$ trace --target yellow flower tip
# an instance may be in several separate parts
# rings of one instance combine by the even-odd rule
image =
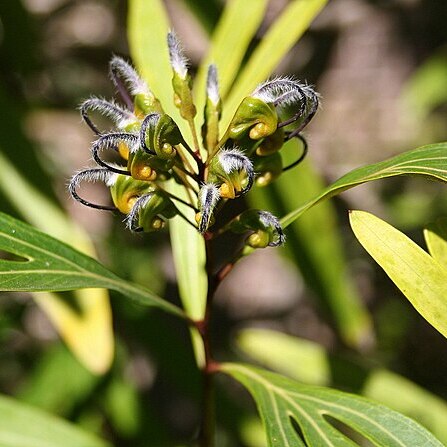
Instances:
[[[125,160],[127,161],[129,157],[129,149],[128,145],[123,142],[120,142],[118,145],[118,152],[121,157]]]
[[[138,180],[147,181],[152,181],[156,180],[157,176],[157,172],[155,170],[148,166],[141,166],[136,169],[132,170],[132,177]]]
[[[266,248],[270,242],[269,237],[269,236],[266,232],[262,231],[257,231],[249,236],[246,241],[247,245],[248,245],[253,248]]]
[[[257,140],[265,137],[271,134],[272,132],[269,126],[264,123],[260,122],[251,128],[249,133],[249,137],[254,140]]]
[[[172,145],[168,143],[164,143],[162,147],[162,151],[166,156],[173,157],[176,155],[176,150]]]
[[[234,199],[235,197],[235,192],[234,188],[227,183],[223,183],[219,188],[220,196],[224,198]]]
[[[154,230],[159,230],[163,228],[164,228],[165,224],[164,220],[158,217],[156,217],[152,220],[151,224],[151,228]]]
[[[131,210],[135,203],[138,198],[138,196],[132,196],[128,197],[124,197],[116,203],[117,208],[124,214],[128,214]]]

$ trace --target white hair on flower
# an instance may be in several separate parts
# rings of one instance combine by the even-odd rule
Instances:
[[[305,103],[310,101],[318,106],[319,100],[319,96],[312,86],[298,81],[291,77],[277,77],[259,84],[253,92],[251,96],[267,103],[273,103],[277,106],[286,106],[301,101]]]
[[[171,65],[173,69],[182,79],[186,78],[188,71],[188,60],[184,53],[183,47],[182,46],[174,31],[169,31],[167,38],[168,44],[169,54]]]
[[[114,101],[109,101],[105,99],[96,97],[91,97],[83,102],[80,107],[81,114],[83,118],[91,128],[91,122],[88,116],[89,111],[95,112],[96,111],[109,118],[119,127],[125,127],[129,123],[135,120],[135,116],[128,110],[122,107]],[[97,126],[93,126],[95,131],[96,127]]]
[[[207,95],[208,97],[214,105],[217,105],[220,100],[219,88],[218,81],[218,73],[217,68],[215,64],[211,64],[208,68],[207,79]]]
[[[280,223],[277,217],[267,211],[260,210],[258,211],[259,219],[260,223],[266,228],[263,229],[267,230],[270,229],[274,229],[277,237],[277,241],[273,241],[268,244],[270,246],[279,246],[284,244],[286,239]]]
[[[118,56],[114,56],[110,62],[110,71],[112,80],[116,87],[120,88],[117,84],[117,77],[122,79],[122,80],[129,89],[129,90],[132,95],[145,94],[152,94],[148,86],[145,81],[141,78],[133,67],[122,58]]]
[[[218,188],[215,184],[211,183],[207,183],[202,186],[198,194],[199,208],[201,212],[201,216],[199,224],[199,232],[203,233],[207,230],[213,210],[215,207],[221,196]]]
[[[238,149],[235,147],[231,148],[223,148],[217,155],[220,163],[225,173],[229,174],[235,171],[243,170],[247,172],[253,172],[253,165],[250,159],[246,156]]]
[[[73,184],[73,187],[78,187],[81,183],[85,181],[90,183],[94,183],[100,181],[106,184],[106,186],[110,187],[114,185],[116,181],[118,174],[111,172],[104,168],[93,168],[89,169],[82,169],[76,172],[72,177],[69,183],[69,189]]]
[[[124,220],[127,228],[132,231],[136,231],[137,227],[139,215],[141,211],[147,204],[150,201],[154,194],[152,193],[147,193],[138,198],[133,205],[129,213]]]

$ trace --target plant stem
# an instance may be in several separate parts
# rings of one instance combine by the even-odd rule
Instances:
[[[202,371],[203,383],[202,406],[202,422],[199,441],[199,447],[214,447],[215,423],[215,407],[213,374],[217,371],[217,363],[213,360],[212,355],[210,337],[210,322],[212,301],[218,284],[217,278],[214,274],[213,256],[211,244],[211,240],[205,236],[206,254],[206,269],[208,280],[208,288],[205,315],[202,321],[196,322],[196,326],[202,338],[205,352],[205,365]]]

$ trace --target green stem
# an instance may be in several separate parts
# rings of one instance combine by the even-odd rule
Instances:
[[[205,316],[202,321],[196,322],[196,326],[202,338],[205,352],[205,365],[202,371],[203,388],[202,389],[202,421],[199,440],[199,447],[213,447],[215,434],[215,409],[214,386],[213,374],[217,371],[218,367],[217,363],[213,360],[212,355],[210,339],[210,327],[211,307],[215,292],[218,285],[218,279],[214,274],[213,256],[211,244],[211,240],[205,238],[206,252],[206,269],[208,280],[208,287]]]

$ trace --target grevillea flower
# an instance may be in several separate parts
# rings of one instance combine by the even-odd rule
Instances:
[[[164,112],[163,107],[150,88],[131,65],[120,57],[114,56],[110,63],[110,76],[124,104],[92,96],[80,105],[81,116],[97,137],[91,146],[92,157],[98,166],[85,169],[75,174],[70,181],[69,190],[74,199],[87,206],[98,209],[124,213],[127,228],[133,231],[159,231],[169,219],[179,216],[202,233],[221,233],[225,231],[248,233],[247,244],[253,247],[277,246],[284,243],[285,237],[278,219],[266,210],[247,210],[229,222],[219,222],[218,215],[221,209],[233,200],[247,193],[254,185],[263,186],[277,178],[282,172],[295,166],[303,159],[307,151],[307,143],[300,133],[318,110],[319,97],[312,87],[289,77],[279,77],[263,82],[248,96],[243,98],[227,129],[221,133],[219,127],[222,105],[219,89],[217,66],[209,65],[206,87],[206,103],[203,111],[204,121],[201,131],[201,146],[193,121],[197,113],[192,94],[192,79],[188,71],[189,64],[176,34],[170,31],[167,36],[170,62],[173,70],[172,85],[175,105],[192,130],[194,145],[190,146],[174,120]],[[79,190],[83,182],[102,182],[110,191],[112,204],[97,205],[81,197]],[[294,163],[284,167],[280,152],[281,146],[293,137],[302,140],[303,152]],[[109,119],[115,128],[109,132],[103,132],[92,120],[92,114],[100,114]],[[169,193],[169,182],[176,182],[186,188],[188,200]],[[109,151],[114,153],[123,161],[117,164],[107,161],[106,155]],[[182,210],[186,206],[193,209],[196,215],[195,221],[188,218]],[[283,118],[286,109],[292,111],[287,118]]]

